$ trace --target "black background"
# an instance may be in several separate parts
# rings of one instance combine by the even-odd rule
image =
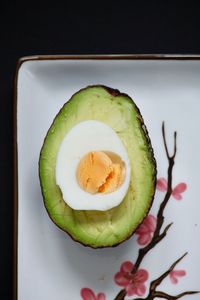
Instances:
[[[121,53],[125,54],[132,53],[187,53],[200,54],[200,10],[194,1],[177,2],[173,1],[160,1],[160,5],[153,1],[120,1],[110,2],[94,1],[88,6],[84,0],[80,3],[76,1],[71,2],[67,1],[63,2],[57,1],[53,4],[41,0],[41,3],[29,1],[24,3],[17,1],[0,3],[0,53],[1,57],[0,72],[0,136],[1,140],[0,147],[0,180],[1,184],[0,211],[0,253],[0,300],[12,299],[12,224],[13,220],[12,199],[13,188],[12,131],[13,126],[12,117],[13,102],[12,98],[14,73],[18,57],[41,54],[96,54]]]

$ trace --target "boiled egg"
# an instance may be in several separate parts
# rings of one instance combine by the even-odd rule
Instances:
[[[61,143],[57,156],[56,165],[56,182],[60,189],[64,200],[73,210],[94,210],[105,211],[119,205],[123,200],[128,190],[130,179],[130,164],[126,149],[122,142],[114,130],[106,124],[102,122],[94,120],[88,120],[79,123],[73,127],[65,136]]]

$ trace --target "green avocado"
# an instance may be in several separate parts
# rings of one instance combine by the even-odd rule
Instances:
[[[74,240],[79,242],[86,246],[95,248],[116,246],[131,236],[147,214],[151,206],[155,192],[156,174],[156,165],[150,140],[141,115],[139,110],[133,101],[129,96],[114,89],[99,85],[87,87],[74,94],[71,98],[62,108],[55,118],[46,136],[41,150],[39,162],[39,174],[44,203],[50,217],[55,224],[70,235]],[[61,143],[64,137],[70,129],[80,122],[87,120],[97,120],[103,122],[111,127],[117,134],[123,143],[127,151],[131,166],[131,176],[129,188],[127,193],[121,204],[107,211],[82,211],[74,210],[67,205],[63,199],[60,189],[56,184],[55,173],[57,154]]]

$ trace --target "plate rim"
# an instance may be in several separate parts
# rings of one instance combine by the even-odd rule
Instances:
[[[13,300],[18,300],[18,158],[17,135],[17,88],[19,71],[22,64],[28,61],[58,60],[185,60],[195,60],[200,61],[200,54],[67,54],[69,55],[61,54],[56,55],[33,55],[20,57],[17,62],[14,75],[13,86],[13,113],[12,111],[13,119],[13,233],[12,266],[12,274]]]

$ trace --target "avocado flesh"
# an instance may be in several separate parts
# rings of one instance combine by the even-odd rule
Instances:
[[[42,192],[45,206],[50,216],[54,223],[69,234],[73,239],[93,248],[114,246],[129,238],[147,214],[152,202],[155,190],[156,172],[156,165],[150,141],[140,113],[137,107],[129,96],[118,91],[104,86],[89,86],[73,95],[71,99],[62,108],[56,117],[46,136],[40,155],[39,168],[39,172]],[[131,166],[131,178],[128,192],[120,205],[107,211],[79,211],[71,209],[63,199],[60,189],[56,184],[55,174],[57,154],[62,140],[69,130],[77,124],[86,120],[98,120],[108,125],[114,129],[123,143],[127,151]]]

